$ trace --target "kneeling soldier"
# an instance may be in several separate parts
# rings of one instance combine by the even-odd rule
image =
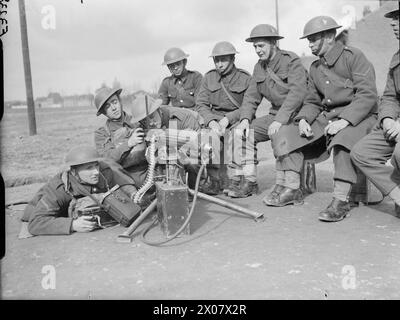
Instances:
[[[139,187],[144,183],[146,177],[148,165],[145,156],[146,146],[144,142],[144,134],[143,130],[138,123],[132,123],[131,116],[124,111],[120,98],[121,89],[112,89],[104,87],[97,92],[95,98],[95,104],[97,111],[97,116],[102,114],[108,118],[104,126],[99,128],[95,131],[94,138],[97,152],[103,157],[113,160],[121,165],[135,181]],[[155,103],[161,104],[159,99]]]

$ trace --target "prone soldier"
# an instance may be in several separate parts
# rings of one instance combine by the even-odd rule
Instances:
[[[33,199],[29,201],[24,211],[22,221],[28,223],[28,230],[31,235],[66,235],[76,232],[89,232],[100,226],[87,215],[76,216],[77,204],[83,197],[87,197],[87,194],[95,195],[100,195],[108,191],[118,183],[124,193],[131,198],[137,191],[134,180],[123,170],[121,166],[114,162],[106,161],[100,157],[94,148],[89,146],[80,146],[71,149],[65,157],[65,161],[68,167],[67,169],[57,174],[37,192]]]

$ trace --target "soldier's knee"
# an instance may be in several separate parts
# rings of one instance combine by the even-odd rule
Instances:
[[[350,153],[350,157],[352,161],[356,164],[361,164],[366,163],[368,158],[366,155],[365,150],[361,141],[353,147]]]

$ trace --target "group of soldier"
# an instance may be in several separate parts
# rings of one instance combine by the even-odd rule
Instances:
[[[312,53],[318,57],[307,72],[297,54],[278,48],[278,41],[283,38],[272,25],[265,24],[255,25],[246,41],[252,43],[259,58],[252,75],[236,67],[235,60],[237,51],[231,43],[224,41],[215,44],[211,54],[215,67],[204,75],[186,68],[188,55],[179,48],[171,48],[165,53],[164,63],[172,74],[161,82],[158,99],[145,103],[139,98],[131,108],[131,114],[124,112],[120,97],[121,89],[100,88],[95,97],[97,115],[106,115],[106,124],[95,132],[95,148],[83,146],[72,149],[67,155],[68,170],[57,175],[38,192],[26,208],[24,217],[32,234],[67,234],[77,231],[91,231],[96,227],[84,217],[74,218],[71,212],[75,199],[83,196],[73,184],[78,183],[92,193],[104,192],[115,184],[125,185],[126,192],[131,198],[145,180],[148,166],[144,139],[148,128],[168,128],[171,121],[178,123],[178,130],[208,130],[220,139],[220,161],[207,164],[207,179],[203,179],[199,191],[213,195],[223,193],[232,198],[248,197],[258,193],[257,174],[257,143],[270,140],[275,160],[275,184],[262,200],[265,205],[279,207],[291,204],[302,204],[304,197],[300,183],[301,171],[306,158],[316,162],[324,160],[332,154],[334,167],[332,201],[318,216],[319,220],[334,222],[342,220],[350,212],[349,194],[357,179],[357,167],[382,193],[394,200],[396,211],[400,213],[400,152],[396,142],[400,137],[400,70],[399,51],[395,53],[390,63],[385,91],[378,100],[374,67],[361,50],[347,45],[337,39],[337,31],[340,27],[332,17],[317,16],[306,23],[301,39],[307,39]],[[385,13],[396,36],[399,40],[399,4],[395,2],[395,6]],[[264,98],[272,104],[267,115],[256,118],[255,113]],[[198,167],[188,165],[189,176],[195,174]],[[392,166],[385,163],[392,158]]]

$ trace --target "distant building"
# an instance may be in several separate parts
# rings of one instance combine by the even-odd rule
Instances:
[[[47,97],[42,97],[36,98],[34,102],[35,106],[35,108],[57,108],[62,107],[62,98],[60,94],[55,92],[50,92]]]
[[[63,97],[63,107],[93,107],[94,105],[94,96],[91,94],[84,94],[82,95],[75,95],[67,96]]]

